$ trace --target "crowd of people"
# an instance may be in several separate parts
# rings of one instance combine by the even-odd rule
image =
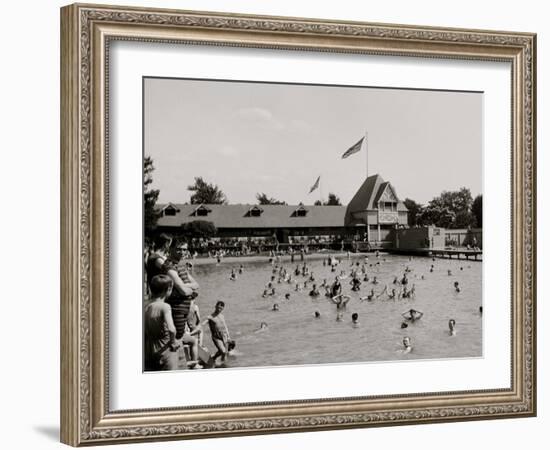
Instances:
[[[270,256],[269,261],[272,267],[269,279],[265,284],[261,297],[277,299],[270,309],[275,312],[280,311],[286,302],[292,301],[291,292],[306,291],[311,298],[325,297],[330,303],[335,305],[335,320],[340,322],[345,320],[345,313],[351,303],[352,298],[356,298],[358,302],[391,301],[407,301],[416,299],[416,285],[409,280],[411,270],[407,265],[401,276],[394,276],[389,280],[380,280],[374,275],[369,275],[386,261],[377,251],[374,255],[375,261],[370,263],[368,256],[364,256],[364,261],[352,261],[348,252],[349,270],[345,269],[345,260],[341,260],[333,256],[327,256],[323,261],[323,265],[332,273],[337,273],[331,281],[326,278],[319,279],[307,263],[305,262],[288,267],[281,263],[281,260]],[[401,314],[400,329],[407,329],[423,318],[424,313],[413,308],[409,308]],[[401,352],[407,354],[413,351],[412,338],[404,335]],[[455,318],[449,318],[447,323],[449,336],[457,336],[457,327]],[[355,311],[350,314],[352,326],[360,327],[359,313]],[[459,281],[452,281],[449,288],[457,294],[461,292]],[[238,276],[235,270],[231,270],[230,280],[236,281]],[[313,316],[317,319],[321,318],[320,310],[313,310]],[[431,264],[429,272],[434,273],[435,264]],[[278,290],[287,291],[284,296],[278,295]],[[367,295],[352,294],[365,290]],[[447,275],[453,277],[452,271],[447,269]],[[425,280],[425,275],[419,275],[421,280]],[[481,305],[478,314],[482,313]],[[465,268],[460,266],[461,272]],[[282,300],[283,304],[278,303]]]
[[[145,354],[145,370],[171,370],[182,367],[180,346],[189,348],[184,367],[194,369],[223,365],[236,344],[231,337],[223,313],[226,304],[220,300],[216,302],[214,309],[206,319],[201,319],[198,301],[199,283],[193,278],[193,256],[185,245],[177,244],[168,235],[160,235],[146,255],[145,262],[148,298],[144,312]],[[390,279],[379,279],[380,273],[379,269],[386,261],[385,257],[377,252],[373,255],[352,259],[350,253],[339,258],[329,254],[322,261],[324,276],[319,277],[305,259],[306,252],[302,248],[291,255],[299,257],[299,263],[292,258],[290,263],[282,261],[283,252],[271,251],[268,256],[269,268],[269,277],[259,295],[264,299],[271,300],[269,309],[274,312],[281,311],[285,304],[293,301],[293,293],[303,292],[313,299],[325,298],[335,309],[335,321],[344,322],[350,308],[361,303],[411,301],[417,297],[417,286],[410,279],[424,280],[428,275],[411,274],[411,269],[406,265],[401,275],[392,275]],[[400,328],[404,330],[414,325],[424,317],[424,313],[409,306],[399,317]],[[236,282],[245,270],[244,264],[231,267],[228,277],[229,282]],[[410,335],[404,335],[401,352],[405,354],[413,352],[413,343]],[[449,336],[457,336],[457,326],[455,318],[447,317],[447,323]],[[211,340],[215,350],[210,353],[204,343],[204,330],[207,325],[210,333]],[[358,310],[350,312],[351,325],[356,328],[361,326]],[[220,265],[227,254],[219,249],[210,255]],[[461,291],[460,283],[453,278],[449,282],[449,287],[458,295]],[[321,319],[321,311],[312,304],[312,314],[315,319]],[[268,330],[268,321],[262,321],[256,333]],[[433,273],[435,269],[434,258],[428,272]],[[447,276],[453,277],[452,271],[448,269]]]
[[[145,256],[146,290],[146,304],[144,310],[144,366],[146,371],[173,370],[183,368],[196,369],[214,366],[219,358],[223,363],[229,353],[236,344],[231,338],[223,313],[225,305],[223,301],[217,301],[214,310],[205,320],[201,319],[199,306],[197,301],[199,289],[199,285],[192,275],[192,266],[186,259],[186,248],[173,242],[171,237],[161,233]],[[209,327],[213,345],[217,349],[212,355],[205,346],[203,340],[205,326]],[[189,350],[189,358],[179,350],[186,345]]]
[[[219,253],[234,257],[256,255],[273,252],[279,252],[286,255],[304,249],[312,248],[316,249],[323,248],[336,248],[340,249],[345,242],[352,242],[341,236],[336,235],[318,236],[288,236],[288,243],[280,243],[274,235],[272,236],[222,237],[212,237],[182,238],[181,244],[185,251],[185,258],[212,257]],[[148,239],[146,246],[149,250],[153,247],[154,243]]]

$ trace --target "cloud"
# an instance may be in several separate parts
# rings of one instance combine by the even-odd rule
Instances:
[[[236,115],[244,120],[252,123],[252,125],[274,130],[280,130],[284,128],[283,123],[276,118],[271,111],[267,109],[259,107],[248,107],[237,110]]]

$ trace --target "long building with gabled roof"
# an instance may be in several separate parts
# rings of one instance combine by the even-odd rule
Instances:
[[[214,224],[220,238],[265,237],[276,237],[278,242],[283,243],[293,242],[293,238],[304,236],[324,236],[358,240],[381,244],[389,240],[391,230],[397,226],[407,224],[407,209],[390,183],[385,181],[377,174],[367,178],[347,206],[287,205],[254,205],[236,204],[230,205],[208,204],[188,204],[170,203],[159,206],[161,216],[158,221],[159,231],[171,232],[176,234],[181,231],[184,224],[199,220],[208,221]]]

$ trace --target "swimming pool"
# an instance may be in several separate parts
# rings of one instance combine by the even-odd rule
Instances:
[[[197,301],[203,320],[213,311],[216,301],[223,300],[226,305],[223,313],[232,338],[237,341],[235,355],[228,358],[226,367],[254,367],[417,359],[482,357],[482,317],[479,310],[482,303],[482,262],[388,255],[370,255],[366,267],[370,281],[362,283],[360,292],[351,292],[350,277],[342,281],[343,293],[352,296],[343,313],[343,321],[336,321],[337,309],[320,288],[322,294],[314,300],[308,295],[312,284],[298,292],[294,289],[297,280],[302,286],[307,277],[293,275],[299,261],[292,263],[284,260],[277,265],[287,268],[294,280],[291,284],[275,282],[275,296],[261,297],[265,286],[270,280],[274,268],[267,260],[251,262],[242,257],[239,261],[195,265],[194,275],[201,287]],[[334,273],[319,255],[306,256],[305,261],[319,286],[325,277],[329,283],[343,270],[349,275],[353,265],[365,263],[364,256],[342,257]],[[358,300],[372,289],[378,294],[387,283],[389,290],[400,287],[392,284],[395,277],[402,278],[408,266],[409,289],[414,283],[416,294],[414,299],[389,300],[386,294],[371,302]],[[425,313],[421,319],[401,329],[402,313],[412,308]],[[412,353],[402,354],[404,336],[410,337],[413,348]],[[231,268],[237,273],[241,263],[245,271],[234,281],[230,280]],[[206,326],[204,341],[210,351],[214,351],[209,332]],[[448,325],[450,318],[456,321],[456,336],[450,336]],[[351,318],[352,313],[359,314],[359,325],[354,327]],[[267,329],[258,333],[261,322],[267,323]],[[454,282],[459,282],[460,292],[455,291]],[[279,311],[271,311],[274,303],[279,305]],[[379,283],[371,284],[375,275]],[[320,312],[320,318],[315,318],[315,311]],[[284,298],[289,292],[290,300]]]

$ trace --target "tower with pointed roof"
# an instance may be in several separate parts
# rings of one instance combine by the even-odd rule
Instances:
[[[387,240],[390,234],[392,229],[399,225],[407,225],[407,209],[403,203],[398,197],[394,187],[390,183],[385,181],[378,173],[367,178],[361,186],[348,205],[346,210],[345,223],[345,227],[364,227],[366,236],[369,243],[380,243]]]

